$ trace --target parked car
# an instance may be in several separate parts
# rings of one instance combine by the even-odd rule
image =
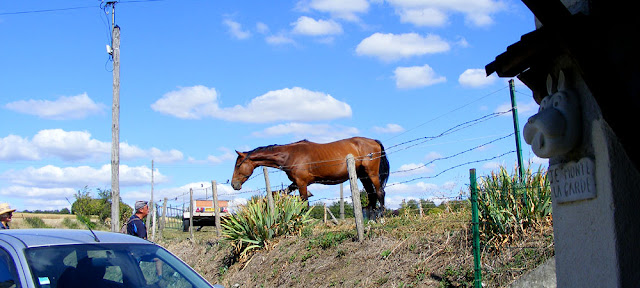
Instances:
[[[39,287],[43,288],[94,287],[151,287],[155,288],[176,287],[221,287],[217,285],[213,286],[190,267],[167,250],[149,241],[125,234],[99,231],[64,229],[13,229],[11,230],[0,230],[0,288],[9,287]]]

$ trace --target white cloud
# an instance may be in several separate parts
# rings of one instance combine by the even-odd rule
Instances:
[[[430,34],[423,36],[416,33],[409,33],[396,35],[391,33],[386,34],[380,33],[376,33],[361,41],[356,48],[356,53],[359,55],[371,56],[376,57],[384,61],[391,61],[418,56],[445,52],[450,49],[450,44],[441,39],[438,35]]]
[[[207,158],[207,162],[211,163],[212,164],[219,164],[225,161],[228,161],[235,160],[237,156],[237,154],[233,152],[233,151],[226,148],[220,148],[220,149],[223,153],[220,155],[214,156],[216,155],[209,155]]]
[[[504,166],[504,163],[492,161],[488,162],[487,162],[482,165],[482,168],[488,170],[496,171],[497,170],[502,166]]]
[[[549,165],[549,159],[542,158],[535,156],[534,156],[529,159],[529,162],[538,165]]]
[[[10,135],[4,138],[0,138],[0,160],[6,161],[25,160],[36,160],[40,159],[40,156],[37,147],[32,144],[29,140],[16,135]]]
[[[312,36],[335,35],[340,34],[343,32],[342,28],[340,24],[332,20],[316,20],[312,18],[305,16],[300,16],[297,21],[290,24],[294,27],[293,29],[293,33]]]
[[[358,14],[362,14],[367,12],[369,8],[369,3],[365,0],[352,0],[348,1],[340,0],[305,0],[298,2],[297,9],[306,12],[312,10],[329,13],[332,17],[350,21],[358,21],[359,19]]]
[[[427,161],[430,161],[438,159],[443,158],[443,157],[440,153],[433,151],[429,153],[425,156],[425,160]]]
[[[219,111],[219,116],[229,121],[250,122],[255,122],[260,123],[278,121],[308,121],[329,120],[339,118],[350,117],[352,113],[351,108],[348,104],[337,100],[330,95],[320,92],[312,91],[298,87],[292,87],[268,92],[251,100],[247,106],[236,106]]]
[[[447,81],[445,77],[436,75],[435,71],[428,65],[423,66],[401,67],[396,68],[394,72],[394,77],[396,80],[396,85],[398,88],[405,89],[416,88],[428,86]]]
[[[410,164],[405,164],[401,165],[397,172],[394,173],[394,176],[403,177],[411,176],[414,175],[432,173],[434,170],[435,165],[434,164],[426,165],[422,163],[408,163]]]
[[[89,132],[83,131],[67,131],[60,129],[46,129],[40,131],[30,140],[19,136],[11,135],[4,138],[0,138],[0,160],[6,160],[10,161],[21,160],[39,160],[45,157],[57,157],[65,161],[92,160],[101,161],[108,157],[111,153],[111,143],[98,140],[93,138]],[[141,158],[148,158],[160,162],[175,162],[183,159],[182,152],[174,149],[167,151],[163,151],[157,148],[153,148],[145,150],[138,147],[122,142],[120,144],[120,155],[121,159],[126,160]]]
[[[277,45],[296,44],[296,42],[291,38],[283,34],[278,34],[274,35],[266,36],[265,40],[268,44],[275,45]]]
[[[312,91],[299,87],[287,88],[268,92],[251,100],[246,106],[237,105],[229,108],[218,108],[217,95],[214,89],[201,86],[194,86],[167,93],[160,99],[151,105],[154,110],[166,114],[175,116],[179,118],[196,119],[204,117],[209,117],[238,122],[260,123],[280,121],[309,121],[328,120],[346,117],[350,117],[352,113],[351,108],[348,104],[337,100],[330,95],[320,92]]]
[[[530,100],[528,101],[520,101],[524,103],[518,103],[517,110],[518,108],[518,114],[521,119],[527,119],[531,116],[538,112],[539,106],[534,100]],[[495,113],[499,113],[511,110],[512,106],[510,102],[505,102],[497,107],[494,111]],[[506,113],[501,116],[513,117],[511,113]]]
[[[494,74],[491,75],[486,77],[486,73],[484,69],[467,69],[460,75],[458,81],[462,86],[474,88],[484,87],[493,84],[499,78]]]
[[[54,101],[44,100],[22,100],[8,103],[4,106],[8,109],[21,113],[38,116],[39,118],[58,120],[77,119],[82,119],[93,114],[102,113],[106,106],[100,103],[96,103],[85,93],[75,96],[63,96]]]
[[[4,179],[8,182],[16,186],[48,188],[59,188],[82,187],[86,186],[93,187],[98,187],[109,186],[111,182],[111,164],[106,164],[99,168],[95,168],[88,166],[66,167],[60,167],[49,165],[38,168],[30,167],[20,170],[10,170],[0,174],[0,178]],[[151,169],[145,166],[131,167],[127,165],[120,165],[119,176],[121,186],[130,186],[145,185],[151,183]],[[157,183],[167,182],[168,178],[156,170],[154,173],[154,182]]]
[[[23,197],[28,199],[36,197],[40,199],[45,199],[47,200],[65,197],[71,197],[75,194],[76,190],[73,188],[49,188],[31,187],[19,186],[15,185],[4,188],[0,188],[0,195],[7,196],[21,195]]]
[[[119,148],[120,154],[120,158],[124,160],[146,158],[150,160],[153,160],[158,163],[171,163],[183,160],[184,156],[182,152],[178,150],[173,149],[166,151],[161,150],[157,148],[153,147],[148,150],[142,149],[136,146],[130,145],[125,142],[121,142]]]
[[[400,9],[397,13],[400,17],[401,23],[409,23],[413,24],[417,26],[426,26],[433,27],[442,26],[446,23],[448,19],[448,15],[442,10],[428,7],[429,8],[404,9]]]
[[[358,129],[353,127],[336,126],[327,124],[313,124],[292,122],[292,123],[281,124],[269,127],[261,131],[252,133],[253,136],[260,137],[272,137],[286,135],[293,135],[293,138],[298,139],[307,139],[314,142],[325,143],[355,136],[359,133]]]
[[[204,86],[198,85],[197,86],[187,87],[182,87],[175,91],[171,91],[165,94],[161,98],[151,105],[151,108],[155,111],[166,114],[185,119],[197,119],[213,110],[213,111],[218,110],[217,101],[217,91],[213,88],[208,88]]]
[[[229,19],[225,19],[224,21],[223,19],[223,24],[227,27],[229,32],[234,38],[239,39],[246,39],[250,37],[252,33],[246,30],[243,30],[241,24],[235,21]]]
[[[110,142],[103,142],[91,138],[91,134],[85,131],[65,131],[61,129],[40,130],[32,139],[32,143],[44,154],[48,156],[56,156],[71,161],[90,158],[97,154],[105,154],[110,153],[111,147]]]
[[[259,33],[264,34],[268,33],[270,29],[269,30],[269,26],[262,22],[257,22],[256,25],[256,29]]]
[[[483,27],[493,24],[493,20],[492,15],[505,9],[506,5],[501,0],[453,0],[449,1],[429,0],[388,0],[387,2],[396,9],[396,13],[400,16],[401,22],[408,23],[418,26],[442,26],[448,24],[450,15],[459,13],[464,15],[467,25]]]
[[[380,133],[397,133],[404,132],[405,130],[403,127],[397,124],[390,123],[383,127],[375,126],[374,125],[373,129],[375,132]]]

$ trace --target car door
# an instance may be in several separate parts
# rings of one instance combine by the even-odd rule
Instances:
[[[23,263],[22,258],[16,249],[9,243],[3,240],[0,240],[0,287],[19,288],[34,287],[29,272],[29,268]]]

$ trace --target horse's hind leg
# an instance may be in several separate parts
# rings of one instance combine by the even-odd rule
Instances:
[[[385,210],[385,200],[384,202],[385,197],[385,193],[384,188],[380,187],[381,188],[376,189],[376,194],[378,202],[379,200],[380,205],[379,210],[378,212],[380,217],[382,217]]]
[[[374,176],[369,176],[369,180],[370,186],[371,191],[366,191],[371,195],[373,194],[375,198],[380,204],[377,210],[376,208],[376,202],[369,203],[370,207],[374,210],[376,215],[373,217],[382,217],[385,210],[385,200],[384,202],[385,195],[385,191],[381,186],[379,177],[376,175],[372,175]],[[373,199],[370,195],[369,199]]]
[[[366,192],[368,197],[369,203],[367,207],[367,217],[371,220],[375,221],[378,215],[377,216],[376,209],[376,204],[379,200],[376,191],[375,187],[373,183],[368,176],[363,176],[365,177],[360,177],[360,179]]]

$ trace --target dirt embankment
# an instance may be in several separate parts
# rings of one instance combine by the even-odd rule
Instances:
[[[277,239],[268,245],[268,249],[259,251],[248,257],[235,262],[230,256],[231,247],[216,237],[213,227],[206,227],[196,234],[194,241],[186,239],[188,233],[174,232],[159,243],[177,255],[199,272],[212,283],[221,284],[228,288],[233,287],[467,287],[473,282],[473,262],[471,237],[466,215],[450,215],[426,218],[408,217],[394,217],[387,220],[385,224],[368,224],[363,242],[355,241],[355,226],[348,221],[337,226],[317,225],[309,235]],[[552,227],[533,228],[526,238],[510,243],[500,250],[484,248],[482,255],[483,283],[488,287],[503,287],[553,255]]]

